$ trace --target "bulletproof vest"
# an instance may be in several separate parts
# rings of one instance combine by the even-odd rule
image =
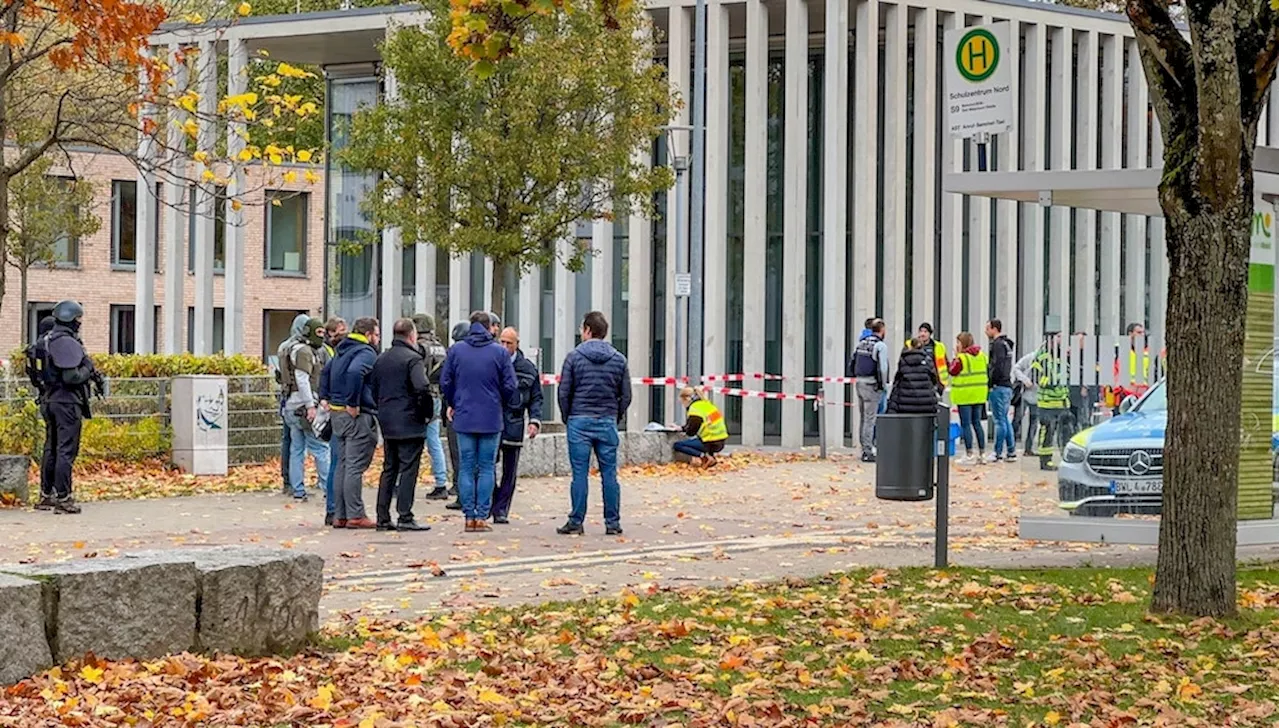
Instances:
[[[37,392],[43,391],[45,384],[43,378],[44,360],[46,355],[45,346],[46,335],[38,338],[36,342],[26,347],[24,351],[26,375]]]
[[[54,342],[67,337],[75,338],[71,331],[55,329],[40,340],[41,347],[40,352],[41,363],[38,367],[41,373],[40,377],[44,391],[48,392],[59,389],[75,390],[79,388],[63,382],[62,371],[75,367],[58,367],[51,352]],[[76,344],[83,351],[82,346],[77,339]]]
[[[297,381],[295,375],[295,364],[293,358],[297,350],[306,344],[291,338],[282,343],[277,352],[282,389],[282,396],[286,398],[297,392]],[[314,385],[319,386],[316,381]]]
[[[877,375],[879,367],[875,357],[875,346],[882,341],[879,337],[873,335],[861,340],[857,345],[854,356],[853,374],[857,377],[868,377]]]

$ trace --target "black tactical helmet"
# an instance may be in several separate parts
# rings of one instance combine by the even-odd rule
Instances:
[[[66,299],[57,303],[53,310],[53,318],[58,322],[66,324],[74,321],[84,316],[84,310],[80,303],[74,300]]]

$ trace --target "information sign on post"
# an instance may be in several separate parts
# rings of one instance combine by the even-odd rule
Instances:
[[[1009,22],[974,26],[947,31],[944,36],[945,89],[948,135],[959,138],[979,138],[989,134],[1010,132],[1014,102],[1011,83],[1013,69],[1019,61],[1016,56],[1008,57],[1005,51],[1010,30]]]

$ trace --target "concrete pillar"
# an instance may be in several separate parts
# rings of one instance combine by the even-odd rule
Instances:
[[[1028,351],[1041,336],[1045,316],[1044,297],[1045,284],[1044,267],[1044,208],[1035,203],[1022,204],[1022,243],[1023,298],[1020,317],[1017,321],[1018,342],[1025,342],[1023,351]],[[1023,86],[1021,135],[1023,171],[1041,171],[1045,169],[1044,131],[1046,122],[1043,114],[1045,95],[1044,73],[1028,73]],[[1025,38],[1025,51],[1028,68],[1043,68],[1047,60],[1047,27],[1039,24],[1028,25]]]
[[[540,269],[535,267],[520,278],[518,290],[518,320],[517,324],[520,335],[521,345],[527,357],[541,363],[541,322],[542,298]],[[550,412],[547,408],[543,412]]]
[[[628,330],[627,343],[627,357],[632,376],[647,376],[650,372],[652,336],[652,220],[644,215],[632,215],[627,218],[628,230],[628,272],[626,309]],[[632,386],[633,401],[627,415],[627,430],[641,431],[651,418],[649,386]],[[611,331],[616,323],[611,318],[612,288],[610,283],[605,308],[601,309],[611,321]],[[599,297],[597,282],[593,280],[593,297]],[[607,279],[612,280],[612,266],[610,262]],[[610,232],[609,249],[612,249],[612,237]]]
[[[913,335],[916,326],[925,321],[934,321],[936,317],[935,283],[937,279],[936,258],[938,240],[935,228],[935,184],[937,169],[935,158],[937,146],[937,115],[932,113],[916,113],[913,117],[913,209],[912,221],[913,279],[909,333]],[[936,74],[928,70],[937,66],[937,11],[933,8],[922,8],[916,11],[914,30],[914,109],[933,108],[938,102],[938,84]]]
[[[613,232],[613,222],[606,219],[592,220],[591,237],[593,254],[590,260],[591,296],[591,309],[603,312],[612,322],[613,280],[613,259],[614,255]]]
[[[437,279],[437,250],[434,244],[421,241],[417,241],[415,245],[414,264],[414,304],[415,312],[421,312],[429,314],[435,320],[438,316],[435,303],[436,299]]]
[[[946,346],[949,354],[953,354],[954,339],[961,329],[961,308],[959,304],[964,288],[962,261],[963,207],[961,195],[944,193],[941,200],[940,217],[940,295],[939,320],[933,322],[937,339]],[[945,172],[961,172],[963,143],[944,132],[942,139],[942,167]],[[951,12],[943,16],[944,32],[960,28],[964,25],[963,14]]]
[[[1101,146],[1101,168],[1106,169],[1119,169],[1122,165],[1122,147],[1124,128],[1122,123],[1124,70],[1123,63],[1123,37],[1107,34],[1101,38],[1102,55],[1101,126],[1096,137]],[[1120,318],[1121,292],[1121,217],[1119,213],[1103,212],[1100,221],[1100,243],[1101,257],[1098,263],[1101,283],[1099,293],[1099,335],[1114,336],[1123,331]]]
[[[767,191],[768,43],[768,10],[762,0],[747,0],[746,8],[745,125],[743,299],[742,319],[743,327],[743,372],[754,373],[765,372]],[[744,445],[758,446],[763,444],[764,428],[763,400],[748,398],[742,404],[741,438]],[[743,384],[747,389],[762,389],[763,380],[749,380]]]
[[[185,321],[184,287],[186,276],[186,237],[188,233],[188,215],[193,212],[189,207],[184,164],[179,155],[169,151],[170,160],[163,185],[165,202],[164,221],[165,251],[163,273],[164,278],[162,350],[166,355],[184,352],[183,329]],[[166,146],[168,150],[186,149],[185,135],[181,128],[189,114],[175,104],[166,109],[168,116]],[[169,47],[169,63],[173,78],[173,93],[180,96],[188,86],[188,72],[181,46],[176,44]]]
[[[1098,136],[1098,39],[1095,31],[1086,31],[1079,34],[1077,44],[1075,82],[1077,86],[1074,114],[1076,121],[1076,169],[1087,170],[1097,169]],[[1073,211],[1076,217],[1075,248],[1075,294],[1072,330],[1094,333],[1098,294],[1096,281],[1097,267],[1097,211],[1078,209]]]
[[[245,147],[245,124],[241,122],[228,122],[227,139],[227,156],[232,162],[231,178],[225,203],[225,232],[224,347],[227,354],[242,353],[244,348],[245,320],[244,301],[245,295],[245,218],[242,197],[247,193],[245,170],[236,157]],[[248,90],[248,57],[247,44],[242,38],[228,37],[228,95],[238,95]]]
[[[450,258],[449,304],[448,308],[450,319],[447,326],[451,328],[455,323],[468,320],[471,310],[470,304],[471,288],[471,254],[467,253],[460,255],[455,255]]]
[[[1124,40],[1125,51],[1128,67],[1127,97],[1125,101],[1127,110],[1125,136],[1127,142],[1125,168],[1148,168],[1148,90],[1136,40],[1129,38]],[[1147,216],[1129,214],[1124,216],[1125,232],[1124,267],[1124,302],[1121,325],[1126,327],[1129,322],[1146,323],[1146,284]]]
[[[689,9],[672,5],[669,11],[667,39],[667,74],[671,89],[687,101],[674,111],[672,125],[687,126],[690,122],[689,102],[691,91],[691,26]],[[667,193],[665,277],[664,336],[663,373],[673,377],[677,371],[676,356],[676,309],[679,304],[674,295],[676,266],[676,243],[680,234],[677,224],[675,208],[680,192],[675,186]],[[668,135],[668,153],[671,158],[689,155],[691,137],[689,131],[677,131]],[[673,388],[667,400],[669,408],[665,410],[667,422],[679,418],[677,395],[678,388]],[[688,212],[686,208],[685,229],[689,227]]]
[[[1049,106],[1049,148],[1048,169],[1065,170],[1070,168],[1070,156],[1073,112],[1071,85],[1073,77],[1072,30],[1068,28],[1051,28],[1050,37],[1052,43],[1051,58],[1051,84]],[[1050,208],[1049,273],[1049,304],[1047,314],[1058,316],[1064,331],[1070,334],[1069,325],[1071,311],[1068,309],[1071,267],[1070,209],[1060,206]]]
[[[703,288],[703,353],[701,374],[725,372],[727,348],[727,257],[729,121],[730,84],[729,79],[729,15],[727,6],[715,0],[707,5],[707,56],[706,173],[704,267],[702,280],[694,280],[692,284]],[[699,342],[691,342],[691,346],[698,346]]]
[[[795,393],[803,392],[805,324],[806,239],[808,84],[808,7],[805,0],[786,0],[784,118],[783,216],[784,220],[782,294],[782,373],[786,378],[783,384],[784,392]],[[781,444],[785,447],[800,447],[803,443],[803,412],[797,403],[782,402]]]
[[[486,256],[484,256],[482,266],[482,272],[483,290],[480,305],[480,309],[489,310],[492,308],[491,303],[495,285],[499,286],[503,285],[503,281],[495,281],[494,266],[492,259]],[[494,311],[501,319],[503,312],[499,311]]]
[[[884,77],[885,99],[883,220],[883,304],[879,312],[886,322],[890,353],[898,351],[896,343],[914,325],[907,322],[906,295],[906,264],[907,242],[906,236],[907,130],[907,29],[909,9],[905,4],[887,5],[885,19],[885,56]],[[824,371],[835,372],[840,369],[824,364]],[[895,355],[892,367],[897,364]]]
[[[851,285],[852,319],[848,321],[849,339],[856,342],[865,318],[880,314],[876,302],[878,232],[877,228],[878,168],[878,116],[876,100],[879,86],[879,0],[860,0],[855,8],[855,44],[856,58],[853,64],[855,90],[866,102],[853,104],[853,173],[851,210],[853,214],[852,264],[853,268]],[[823,163],[830,163],[828,154]]]
[[[997,258],[994,265],[995,308],[991,316],[1001,319],[1006,333],[1012,338],[1016,336],[1020,319],[1018,293],[1019,263],[1018,250],[1019,237],[1018,220],[1018,203],[1002,200],[996,202],[995,224]],[[1018,140],[1021,134],[1021,110],[1015,100],[1012,108],[1010,133],[997,135],[999,170],[1018,170]],[[1019,59],[1021,52],[1021,22],[1010,21],[1005,59]],[[1015,64],[1010,75],[1013,100],[1019,98],[1020,74]]]
[[[157,175],[155,169],[158,158],[155,131],[141,131],[149,125],[158,130],[159,122],[155,105],[148,103],[141,107],[138,157],[139,161],[136,185],[135,288],[135,323],[134,336],[135,350],[142,354],[154,353],[156,349],[154,280],[157,248],[157,206],[156,191]],[[147,81],[143,81],[142,93],[145,98]]]
[[[397,227],[385,227],[381,234],[381,259],[380,264],[381,296],[380,316],[381,348],[385,350],[389,348],[393,339],[392,330],[395,321],[400,318],[401,310],[403,270],[402,230]],[[384,79],[384,99],[386,103],[396,104],[399,96],[398,85],[394,72],[387,68]]]
[[[575,275],[558,259],[553,265],[554,320],[553,324],[554,352],[554,372],[559,373],[564,360],[568,353],[574,349],[581,322],[576,315],[576,294]],[[577,244],[573,234],[573,226],[569,225],[565,231],[565,238],[559,245],[562,257],[567,258],[571,255],[572,246]],[[563,420],[563,415],[556,406],[557,418]],[[544,413],[550,410],[544,406]]]
[[[846,277],[848,208],[847,165],[849,102],[848,94],[849,64],[849,4],[843,0],[826,0],[825,6],[823,147],[824,151],[823,177],[822,316],[822,373],[842,373],[845,367],[846,339],[846,313],[848,282]],[[830,448],[842,446],[844,439],[844,404],[846,387],[842,385],[823,384],[824,396],[829,404],[818,415],[823,417],[827,444]],[[837,150],[828,155],[825,150]]]
[[[217,188],[213,182],[201,178],[196,184],[196,197],[194,247],[194,330],[192,338],[194,353],[204,355],[212,354],[217,343],[214,339],[214,291]],[[196,148],[212,154],[216,143],[216,123],[218,85],[216,45],[213,41],[200,41],[196,62],[197,120],[198,128]]]

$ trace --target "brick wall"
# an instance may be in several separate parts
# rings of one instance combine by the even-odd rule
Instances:
[[[307,185],[300,171],[296,183],[268,183],[268,170],[250,170],[244,204],[244,353],[258,357],[263,353],[264,310],[308,311],[318,315],[323,304],[324,284],[323,171],[317,171],[320,181]],[[81,335],[90,353],[107,352],[110,348],[112,305],[134,305],[136,270],[113,265],[112,240],[113,221],[112,180],[137,180],[137,169],[129,160],[114,154],[84,152],[59,161],[49,173],[75,176],[94,183],[94,212],[102,222],[98,233],[80,240],[78,265],[52,267],[34,266],[29,273],[28,302],[52,303],[65,298],[76,298],[86,309]],[[295,190],[307,195],[304,274],[269,273],[265,271],[267,202],[265,193],[269,184],[274,189]],[[5,357],[20,345],[21,323],[26,313],[20,310],[18,271],[10,267],[6,293],[0,301],[0,356]],[[155,303],[159,310],[157,347],[162,346],[163,318],[177,314],[183,331],[182,341],[184,348],[187,340],[187,308],[194,305],[195,275],[185,271],[187,263],[184,258],[184,305],[176,313],[164,309],[164,273],[153,273]],[[169,208],[160,204],[159,271],[166,270],[164,218]],[[214,286],[215,307],[224,307],[224,276],[217,274]],[[189,244],[184,230],[184,248]],[[270,350],[279,342],[271,341]]]

